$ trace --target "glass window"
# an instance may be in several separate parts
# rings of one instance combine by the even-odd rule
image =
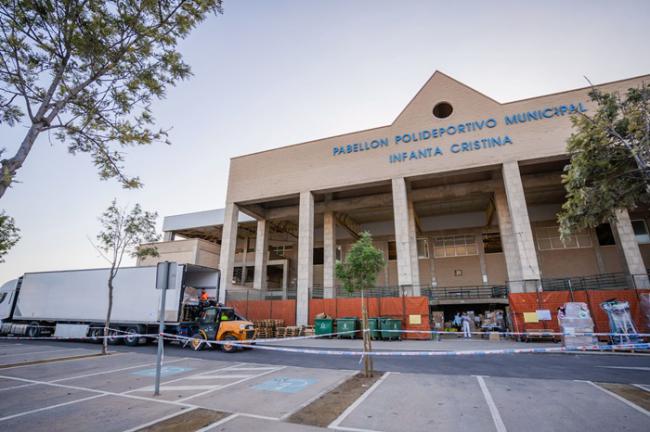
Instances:
[[[644,220],[632,220],[632,225],[637,242],[643,244],[650,243],[650,235],[648,231],[648,228]]]
[[[282,257],[286,257],[288,252],[292,250],[292,246],[290,245],[275,245],[273,246],[269,246],[269,252],[274,255]]]
[[[426,259],[429,258],[429,254],[428,241],[427,239],[417,239],[417,248],[418,258],[422,259]]]
[[[483,249],[486,254],[498,253],[502,253],[503,251],[501,240],[500,233],[483,233]]]
[[[336,255],[335,260],[340,261],[342,260],[342,247],[339,245],[337,245],[336,248]]]
[[[476,242],[476,236],[472,235],[450,235],[452,236],[438,237],[434,239],[434,257],[437,258],[464,256],[478,255],[478,248]]]
[[[388,260],[395,260],[397,259],[396,242],[394,241],[388,241]]]
[[[598,240],[599,245],[603,246],[612,245],[616,245],[615,238],[613,232],[609,223],[598,225],[595,229]]]
[[[566,239],[562,240],[560,237],[559,226],[552,226],[550,227],[539,227],[535,230],[537,243],[539,250],[555,250],[564,249],[585,248],[589,248],[593,245],[591,237],[586,231],[580,231],[568,236]]]

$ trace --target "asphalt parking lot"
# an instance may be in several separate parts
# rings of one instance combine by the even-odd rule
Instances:
[[[47,431],[137,431],[170,419],[209,413],[216,415],[202,430],[221,431],[263,430],[268,431],[314,431],[323,429],[286,422],[291,415],[355,374],[357,370],[312,368],[241,361],[237,354],[208,358],[190,358],[175,354],[165,356],[160,396],[153,396],[155,356],[152,352],[122,351],[105,357],[93,356],[98,348],[89,344],[87,348],[63,343],[39,344],[4,342],[0,343],[0,430]],[[329,425],[331,429],[355,431],[466,430],[473,428],[502,431],[605,430],[646,431],[650,420],[649,388],[643,386],[621,385],[636,392],[633,398],[625,398],[615,391],[588,381],[533,379],[486,376],[401,373],[388,372]],[[650,368],[639,368],[640,382],[646,382]],[[78,358],[56,361],[51,360],[69,356]]]

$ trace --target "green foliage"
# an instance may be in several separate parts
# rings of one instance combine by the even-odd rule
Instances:
[[[6,214],[3,210],[0,214],[0,263],[4,262],[4,257],[8,252],[20,239],[19,230],[15,225],[14,219]]]
[[[597,104],[594,115],[579,114],[572,117],[574,132],[566,144],[571,157],[570,163],[565,169],[563,180],[566,191],[566,200],[558,217],[562,236],[587,228],[592,228],[602,223],[615,220],[615,210],[624,209],[630,210],[650,203],[648,176],[650,172],[650,86],[644,85],[638,88],[630,88],[623,98],[616,94],[604,93],[596,89],[590,92],[590,97]]]
[[[99,219],[103,228],[97,237],[98,249],[104,253],[104,257],[110,262],[113,269],[119,269],[124,255],[128,254],[133,257],[158,256],[157,248],[153,247],[139,247],[144,243],[152,243],[158,241],[160,237],[156,232],[155,224],[158,214],[154,212],[143,211],[140,205],[136,204],[132,209],[119,208],[114,199],[111,204],[104,212]]]
[[[46,131],[51,141],[55,139],[66,144],[70,153],[89,153],[102,179],[117,178],[127,189],[141,186],[140,179],[124,175],[122,148],[167,141],[167,131],[153,128],[154,120],[150,108],[152,100],[164,98],[167,87],[191,76],[191,71],[177,50],[178,43],[211,14],[222,13],[220,0],[0,0],[0,125],[23,125],[28,132],[13,158],[1,159],[0,197],[11,184],[39,134]]]
[[[374,286],[378,273],[382,270],[385,265],[385,261],[383,253],[372,245],[372,235],[368,232],[363,232],[358,240],[352,247],[346,256],[345,261],[336,263],[336,276],[342,283],[344,288],[349,292],[356,290],[364,291]]]

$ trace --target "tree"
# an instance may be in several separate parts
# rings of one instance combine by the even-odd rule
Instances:
[[[4,263],[4,257],[11,248],[17,243],[20,238],[19,234],[19,230],[15,225],[14,219],[2,211],[0,214],[0,263]]]
[[[177,49],[177,43],[210,14],[222,12],[220,0],[0,0],[0,124],[25,126],[26,132],[14,155],[0,160],[0,198],[14,182],[17,172],[22,166],[39,135],[47,132],[49,139],[66,144],[70,153],[90,153],[101,179],[117,178],[125,188],[141,187],[139,177],[129,177],[124,171],[121,148],[167,141],[167,131],[151,129],[154,122],[150,108],[153,98],[164,98],[167,87],[192,75]]]
[[[143,211],[140,205],[136,204],[132,209],[118,207],[116,200],[113,200],[111,204],[104,212],[99,219],[103,228],[97,236],[97,243],[96,248],[111,265],[108,280],[108,306],[103,335],[102,354],[106,354],[113,300],[113,282],[119,270],[125,255],[133,257],[158,256],[157,248],[153,247],[140,247],[144,243],[152,243],[159,240],[155,225],[158,216],[156,212]]]
[[[617,94],[602,92],[595,88],[588,94],[596,104],[595,112],[591,115],[581,113],[571,118],[575,131],[566,143],[571,159],[564,172],[563,181],[566,191],[566,200],[558,216],[561,234],[564,238],[573,232],[587,228],[592,228],[602,223],[615,221],[617,211],[624,209],[630,210],[650,203],[650,85],[644,84],[637,88],[630,88],[623,97]]]
[[[370,335],[368,331],[368,317],[365,293],[368,289],[374,287],[377,276],[385,265],[385,259],[382,251],[374,247],[372,243],[372,235],[368,232],[362,232],[360,237],[350,250],[346,257],[344,262],[336,262],[336,276],[342,283],[345,290],[352,292],[356,290],[361,292],[362,304],[362,332],[364,347],[364,353],[371,352],[372,348]],[[373,376],[373,365],[372,358],[368,355],[364,355],[364,372],[366,377]]]

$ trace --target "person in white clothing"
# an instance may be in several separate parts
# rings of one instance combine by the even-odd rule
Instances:
[[[463,337],[466,338],[471,338],[470,321],[469,317],[465,312],[462,316],[462,321]]]

